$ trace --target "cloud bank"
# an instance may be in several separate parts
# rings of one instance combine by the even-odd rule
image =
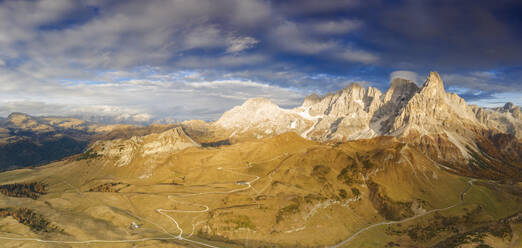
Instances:
[[[522,5],[519,1],[502,0],[497,3],[485,1],[403,1],[395,2],[381,1],[337,0],[325,2],[313,1],[228,0],[112,1],[24,0],[0,2],[0,115],[6,115],[13,110],[37,114],[99,114],[141,119],[215,119],[220,113],[250,97],[264,96],[286,106],[296,105],[304,95],[314,92],[321,94],[339,89],[351,81],[364,81],[385,91],[391,77],[401,76],[421,83],[429,71],[438,70],[449,88],[474,101],[497,99],[499,95],[509,92],[509,100],[521,105],[522,50],[518,48],[522,42],[520,13]]]

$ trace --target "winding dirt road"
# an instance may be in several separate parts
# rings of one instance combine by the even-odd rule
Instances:
[[[26,241],[30,241],[44,243],[76,244],[105,243],[117,243],[142,242],[156,240],[180,240],[211,248],[221,248],[207,243],[206,243],[183,237],[183,231],[176,219],[165,213],[202,213],[207,212],[211,209],[207,205],[195,203],[187,203],[190,205],[197,205],[204,209],[198,210],[176,210],[156,209],[157,213],[167,218],[174,223],[179,232],[177,235],[169,232],[159,224],[153,222],[131,214],[132,215],[137,218],[152,224],[159,228],[170,237],[158,237],[150,238],[132,239],[110,240],[102,240],[98,239],[79,241],[48,240],[36,238],[24,238],[0,236],[0,240]],[[173,195],[168,196],[169,200],[175,197],[186,197],[209,194],[230,194],[248,190],[248,189],[252,188],[252,183],[260,179],[261,177],[237,172],[219,167],[216,170],[226,171],[248,177],[255,177],[255,178],[244,183],[245,187],[240,188],[227,191],[207,192],[197,193],[193,194]],[[262,161],[254,162],[252,163],[261,163],[271,161],[289,154],[285,153],[270,159]],[[83,193],[77,188],[68,183],[64,183],[80,194]]]

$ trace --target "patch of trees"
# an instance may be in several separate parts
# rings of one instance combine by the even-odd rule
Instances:
[[[337,176],[337,180],[338,180],[349,186],[356,183],[360,183],[359,177],[360,177],[362,170],[359,165],[354,161],[356,160],[350,160],[350,164],[343,168]]]
[[[96,186],[90,189],[89,188],[89,192],[118,192],[122,189],[126,187],[130,186],[130,184],[126,184],[119,182],[115,182],[117,183],[107,183]]]
[[[90,149],[80,155],[76,160],[78,161],[83,160],[96,158],[102,156],[91,149]]]
[[[229,139],[225,139],[227,140],[223,140],[212,142],[205,142],[201,143],[201,146],[204,147],[218,147],[226,145],[231,145],[231,143]]]
[[[327,176],[331,170],[329,167],[322,165],[317,165],[313,168],[311,176],[315,178],[320,182],[326,182],[327,180]]]
[[[458,247],[461,245],[471,243],[483,243],[487,233],[496,237],[510,240],[513,236],[513,231],[510,224],[522,223],[522,212],[503,219],[490,221],[483,221],[481,217],[484,210],[480,205],[471,210],[466,210],[466,214],[459,216],[444,216],[439,213],[435,213],[431,219],[411,225],[403,226],[400,224],[388,226],[385,232],[389,235],[402,235],[406,234],[413,242],[428,242],[436,239],[441,236],[445,238],[433,247]]]
[[[47,220],[41,215],[28,208],[17,208],[19,209],[11,208],[0,208],[0,217],[6,217],[10,216],[16,220],[20,223],[29,227],[32,231],[37,232],[51,232],[62,231],[58,227]]]
[[[454,225],[459,225],[463,227],[475,226],[479,225],[481,226],[467,231],[458,230],[451,236],[446,235],[446,239],[438,243],[433,247],[437,248],[448,247],[457,247],[463,244],[474,243],[480,243],[478,247],[490,247],[483,243],[487,233],[502,239],[513,240],[513,230],[511,224],[518,224],[522,223],[522,212],[519,212],[511,216],[499,220],[489,221],[470,221],[469,213],[462,217],[457,217],[457,223]],[[472,215],[477,213],[471,213]]]
[[[7,196],[14,197],[37,199],[42,195],[47,194],[47,185],[39,182],[33,182],[31,183],[18,183],[12,184],[0,185],[0,193],[1,193]]]

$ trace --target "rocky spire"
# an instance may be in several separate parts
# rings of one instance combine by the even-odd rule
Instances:
[[[426,96],[433,97],[444,95],[445,92],[443,83],[438,73],[436,72],[430,72],[430,73],[421,90],[420,93]]]

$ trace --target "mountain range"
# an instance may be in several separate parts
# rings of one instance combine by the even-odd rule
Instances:
[[[206,123],[190,121],[180,124],[188,131],[193,132],[194,136],[213,137],[217,139],[228,139],[234,142],[277,135],[288,132],[296,132],[304,138],[321,142],[343,142],[351,140],[368,139],[383,136],[393,136],[402,142],[406,142],[418,146],[433,159],[450,167],[465,175],[478,175],[498,178],[505,174],[511,176],[520,174],[513,170],[501,171],[506,169],[503,164],[521,163],[522,153],[522,118],[519,107],[509,103],[499,108],[485,108],[468,104],[455,93],[447,93],[438,72],[431,72],[423,85],[419,88],[414,82],[399,78],[393,79],[389,89],[384,93],[373,87],[364,88],[354,83],[339,91],[320,97],[314,94],[306,97],[302,105],[292,109],[283,109],[267,99],[257,98],[248,100],[242,105],[227,111],[215,123]],[[492,167],[476,169],[483,162],[487,162]]]
[[[0,173],[0,247],[75,247],[88,245],[95,247],[407,247],[521,247],[522,220],[522,121],[519,107],[509,103],[500,108],[486,108],[469,105],[458,95],[446,92],[439,73],[431,72],[422,86],[401,78],[394,79],[385,94],[375,88],[352,84],[337,92],[322,96],[312,95],[305,98],[301,106],[290,109],[281,108],[267,99],[254,98],[226,112],[215,123],[195,120],[166,125],[137,126],[123,125],[103,125],[69,118],[33,117],[16,112],[0,122],[0,153],[4,168],[25,167]]]

